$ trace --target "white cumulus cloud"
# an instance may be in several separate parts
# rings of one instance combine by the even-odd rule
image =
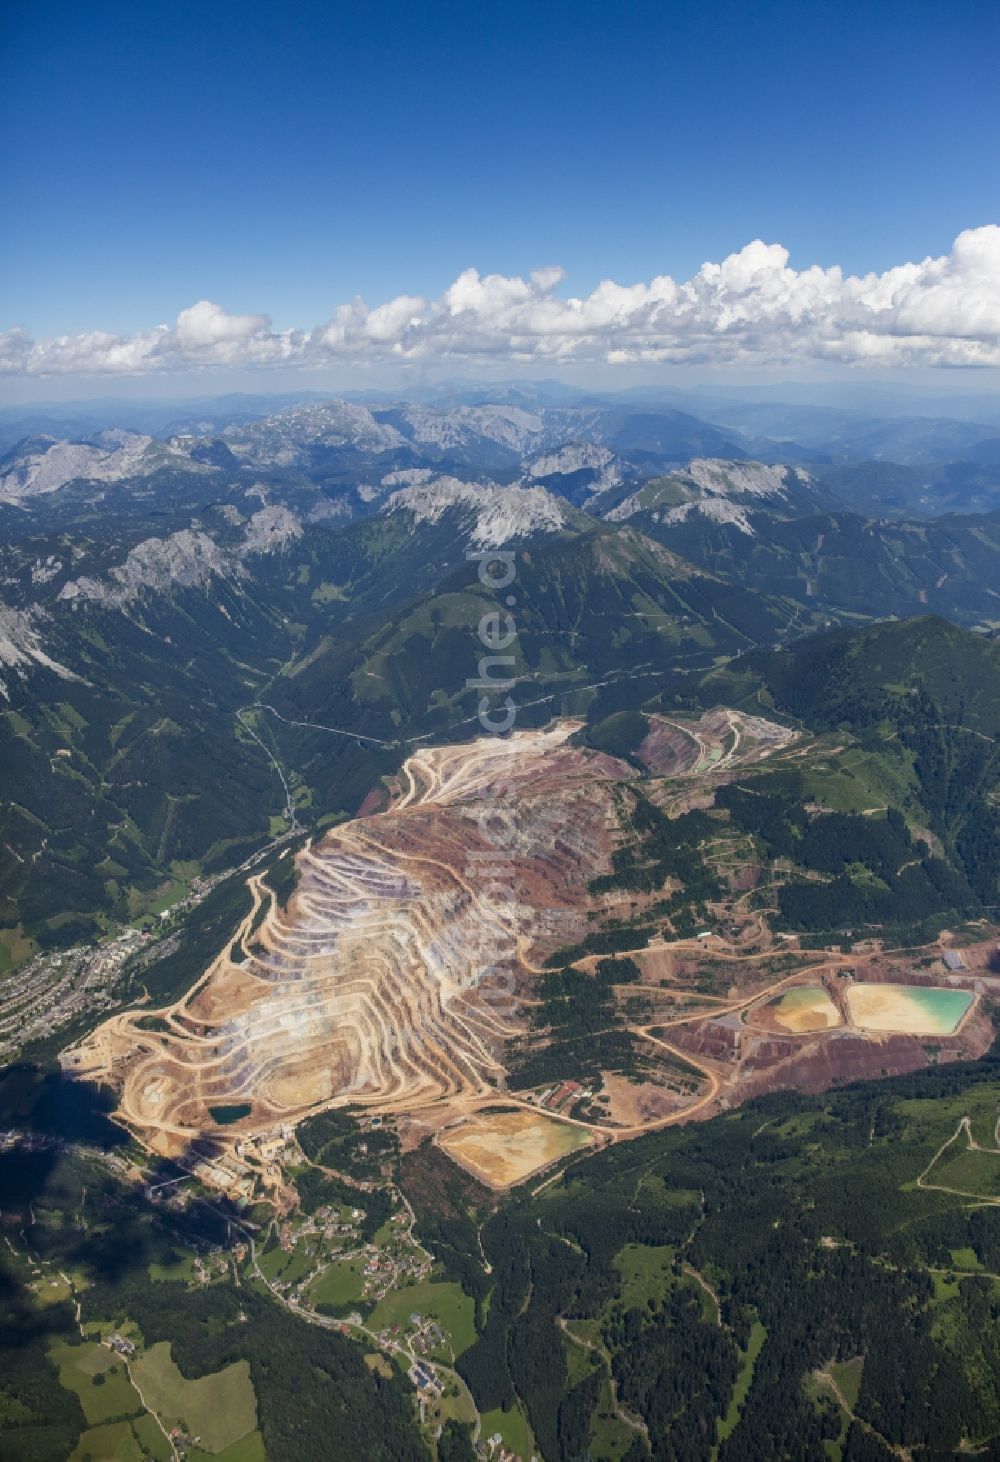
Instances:
[[[203,299],[181,311],[174,323],[126,336],[99,331],[35,340],[19,327],[0,334],[0,372],[19,375],[122,374],[226,367],[323,366],[340,361],[572,361],[584,363],[771,364],[824,361],[879,366],[1000,365],[1000,226],[990,225],[961,233],[948,254],[862,276],[845,275],[839,267],[792,269],[786,248],[756,240],[720,262],[707,262],[686,282],[661,274],[647,283],[624,285],[605,279],[585,298],[556,293],[565,278],[559,267],[538,268],[528,279],[466,270],[435,300],[405,293],[370,308],[360,299],[338,306],[328,320],[309,329],[276,331],[265,314],[230,314],[217,304]]]

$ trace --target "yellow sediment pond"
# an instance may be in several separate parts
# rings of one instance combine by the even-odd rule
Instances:
[[[807,1032],[831,1028],[841,1023],[839,1012],[824,988],[818,986],[792,988],[776,999],[771,1005],[776,1021],[787,1029],[794,1032]]]
[[[500,1188],[511,1186],[570,1152],[591,1144],[594,1140],[584,1129],[564,1123],[556,1122],[542,1115],[522,1110],[490,1112],[475,1115],[444,1132],[439,1139],[440,1146],[455,1160],[489,1186]]]
[[[969,992],[944,988],[871,983],[850,985],[846,993],[848,1008],[855,1025],[866,1030],[924,1035],[950,1035],[957,1029],[971,1004],[974,997]]]

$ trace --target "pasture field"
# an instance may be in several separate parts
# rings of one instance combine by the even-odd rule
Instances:
[[[968,1115],[974,1138],[982,1148],[996,1146],[995,1131],[998,1109],[997,1094],[985,1086],[981,1089],[973,1088],[958,1094],[943,1093],[936,1101],[901,1100],[897,1108],[906,1125],[907,1141],[926,1153],[924,1161],[929,1162],[937,1148],[955,1133],[955,1129],[962,1118]]]
[[[384,1355],[377,1352],[369,1352],[364,1355],[364,1361],[370,1371],[386,1379],[391,1379],[393,1373],[391,1364]]]
[[[1000,1198],[1000,1153],[978,1149],[967,1149],[951,1156],[953,1149],[949,1149],[940,1162],[936,1163],[927,1176],[927,1182],[932,1185],[986,1198]]]
[[[895,744],[891,756],[850,745],[824,758],[819,747],[816,758],[802,764],[806,795],[825,809],[842,812],[863,812],[888,805],[904,806],[912,788],[912,755]]]
[[[152,1261],[147,1266],[149,1275],[154,1281],[167,1282],[192,1282],[195,1277],[194,1259],[189,1253],[178,1257],[171,1264],[162,1264]]]
[[[326,1304],[345,1311],[360,1305],[362,1295],[364,1259],[360,1257],[349,1260],[331,1262],[308,1287],[308,1299],[312,1305]]]
[[[526,1419],[517,1408],[508,1412],[498,1408],[482,1415],[481,1436],[485,1440],[497,1433],[502,1437],[505,1447],[524,1459],[530,1458],[535,1447],[533,1435]]]
[[[451,1377],[445,1377],[445,1389],[439,1399],[425,1401],[426,1414],[433,1427],[452,1419],[463,1425],[474,1424],[476,1419],[475,1405],[465,1383],[455,1384]]]
[[[295,1243],[290,1251],[278,1246],[268,1249],[258,1255],[258,1265],[262,1273],[272,1282],[279,1280],[283,1283],[294,1283],[302,1279],[316,1267],[316,1257],[308,1251],[310,1244],[315,1244],[315,1240],[306,1240]]]
[[[59,1276],[48,1274],[38,1287],[36,1294],[37,1303],[43,1308],[70,1300],[72,1293],[72,1287]]]
[[[133,1419],[131,1424],[134,1433],[145,1453],[157,1462],[172,1462],[172,1454],[170,1446],[155,1418],[146,1411],[141,1417]]]
[[[0,974],[8,973],[28,962],[37,951],[38,946],[33,939],[24,935],[21,924],[0,931]]]
[[[168,1428],[183,1421],[191,1434],[200,1437],[205,1449],[218,1454],[257,1428],[256,1402],[247,1361],[239,1361],[214,1374],[195,1380],[185,1379],[170,1356],[170,1341],[158,1342],[133,1362],[134,1374],[150,1408],[154,1410]]]
[[[438,1140],[442,1148],[457,1162],[490,1187],[506,1188],[522,1181],[533,1173],[572,1152],[592,1144],[593,1138],[583,1129],[554,1121],[534,1112],[509,1110],[478,1113],[443,1133]]]
[[[91,1428],[84,1432],[70,1457],[70,1462],[105,1462],[143,1462],[143,1453],[129,1423],[124,1421]]]
[[[936,1273],[931,1276],[934,1289],[933,1305],[941,1305],[958,1297],[960,1288],[960,1280],[958,1273],[953,1280],[948,1274]]]
[[[143,1409],[138,1395],[128,1378],[123,1361],[112,1351],[99,1343],[85,1342],[77,1346],[58,1341],[50,1347],[50,1357],[58,1369],[60,1384],[79,1397],[87,1422],[92,1428],[108,1421],[137,1414]],[[100,1383],[94,1383],[97,1376],[104,1377]]]
[[[197,1448],[190,1450],[187,1454],[188,1462],[267,1462],[261,1433],[255,1430],[219,1452],[209,1453]]]
[[[563,1347],[567,1370],[567,1383],[570,1388],[591,1375],[596,1367],[601,1363],[597,1354],[570,1340]],[[571,1326],[567,1324],[566,1329],[567,1336],[575,1334]]]
[[[654,1173],[647,1173],[641,1179],[638,1190],[655,1195],[655,1202],[681,1207],[689,1207],[698,1206],[699,1194],[692,1190],[669,1185],[662,1175]]]

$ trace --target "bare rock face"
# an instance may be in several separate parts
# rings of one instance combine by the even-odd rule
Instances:
[[[446,512],[457,509],[467,518],[467,540],[475,548],[500,547],[513,540],[523,539],[539,534],[560,532],[569,522],[567,505],[542,488],[502,487],[466,483],[452,477],[439,478],[396,491],[386,501],[383,511],[389,513],[404,511],[410,513],[416,523],[437,523]]]
[[[54,492],[72,481],[116,482],[132,476],[146,476],[165,467],[182,467],[188,471],[211,472],[216,468],[192,461],[186,451],[146,435],[122,431],[108,431],[93,443],[59,441],[50,437],[32,438],[12,450],[0,466],[0,501],[15,503],[24,498]]]
[[[747,510],[743,505],[720,498],[709,498],[696,502],[689,502],[667,510],[660,515],[660,521],[671,524],[684,522],[693,515],[700,516],[712,522],[732,525],[747,536],[755,536],[755,531],[748,516]]]
[[[240,556],[278,551],[302,535],[302,525],[294,513],[282,505],[270,505],[253,514],[246,527]]]
[[[79,681],[81,678],[49,656],[42,647],[41,632],[47,618],[39,609],[20,610],[0,604],[0,666],[22,678],[34,667],[45,667],[63,679]],[[0,679],[0,698],[9,699],[5,680]]]
[[[525,477],[529,480],[548,479],[554,477],[565,477],[584,472],[590,473],[589,492],[593,497],[623,482],[625,474],[625,463],[607,447],[595,443],[579,442],[565,445],[556,451],[543,454],[528,462],[525,469]]]
[[[387,490],[415,486],[432,480],[435,474],[432,468],[409,468],[405,469],[397,469],[385,474],[382,478],[382,487]]]
[[[682,523],[693,515],[736,527],[752,537],[754,530],[747,514],[758,509],[786,511],[814,499],[819,504],[818,486],[810,474],[798,468],[779,465],[700,458],[691,461],[686,468],[649,481],[606,514],[608,521],[622,522],[643,512],[652,512],[655,520],[667,523]]]
[[[215,575],[228,578],[239,577],[240,567],[206,533],[185,529],[162,539],[152,538],[141,542],[130,551],[124,563],[110,568],[107,581],[85,577],[66,583],[57,598],[61,601],[93,600],[119,607],[137,598],[144,591],[164,592],[174,587],[204,586]]]
[[[812,484],[813,480],[808,473],[786,466],[772,466],[755,462],[737,462],[706,458],[692,460],[685,473],[706,495],[733,498],[755,497],[760,498],[786,497],[791,486]]]
[[[85,576],[66,583],[58,595],[60,601],[76,603],[90,601],[121,607],[135,600],[144,592],[165,593],[174,588],[205,587],[216,577],[234,583],[246,577],[243,560],[254,555],[277,552],[302,535],[303,529],[297,516],[282,505],[269,505],[254,513],[246,524],[242,541],[233,551],[222,547],[206,532],[187,527],[165,538],[150,538],[136,545],[122,564],[111,567],[105,580]]]

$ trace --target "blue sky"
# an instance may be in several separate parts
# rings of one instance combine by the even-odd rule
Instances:
[[[681,280],[757,238],[785,245],[795,268],[818,264],[860,274],[947,252],[959,231],[1000,221],[1000,91],[995,80],[1000,8],[994,4],[867,3],[571,4],[295,4],[5,0],[0,84],[8,220],[0,238],[0,329],[22,324],[36,338],[62,332],[146,330],[204,298],[231,312],[266,313],[277,328],[311,328],[359,294],[372,306],[399,294],[437,296],[466,268],[517,276],[549,264],[567,271],[560,293],[586,294],[604,277],[628,284],[667,272]]]

